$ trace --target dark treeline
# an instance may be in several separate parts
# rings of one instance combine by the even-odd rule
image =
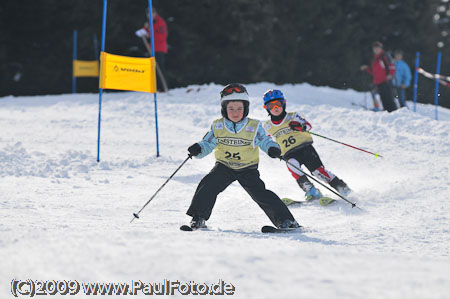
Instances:
[[[416,51],[421,51],[421,66],[428,71],[435,73],[437,51],[443,51],[442,75],[450,75],[450,57],[446,45],[445,21],[436,19],[437,12],[444,13],[439,0],[358,0],[352,1],[341,0],[154,0],[154,5],[169,26],[169,51],[166,64],[170,88],[214,82],[220,84],[235,82],[249,83],[265,81],[279,84],[308,82],[312,85],[369,90],[370,77],[359,69],[359,65],[371,63],[371,41],[380,40],[388,51],[403,49],[405,60],[413,69]],[[29,95],[71,93],[73,29],[78,29],[78,60],[95,60],[93,34],[97,35],[100,44],[103,0],[1,0],[0,8],[0,95]],[[145,49],[140,39],[135,36],[135,31],[141,27],[145,19],[146,0],[109,0],[106,39],[106,51],[115,54],[135,56],[145,56]],[[419,81],[419,102],[434,102],[434,81],[420,76]],[[98,80],[91,78],[79,78],[77,82],[78,92],[97,92]],[[450,88],[441,87],[440,105],[450,107]],[[444,42],[444,47],[438,48],[438,42]],[[408,100],[412,98],[412,88],[410,88]]]

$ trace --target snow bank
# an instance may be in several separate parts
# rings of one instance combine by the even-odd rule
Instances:
[[[210,231],[189,233],[179,231],[177,227],[190,221],[185,214],[198,182],[215,164],[212,155],[200,160],[191,159],[142,212],[141,218],[130,224],[133,212],[137,212],[185,159],[188,146],[202,138],[214,120],[220,116],[219,97],[220,85],[210,84],[175,89],[158,97],[159,132],[161,157],[156,158],[153,96],[140,93],[105,93],[102,110],[101,164],[96,162],[98,95],[92,94],[0,98],[0,263],[1,298],[9,296],[12,279],[59,280],[76,280],[80,282],[161,282],[165,279],[184,282],[215,283],[222,280],[235,285],[235,298],[447,298],[450,288],[449,270],[450,210],[448,203],[450,166],[449,109],[439,108],[440,121],[434,120],[434,106],[418,105],[418,114],[404,108],[393,113],[367,111],[356,104],[368,104],[367,95],[351,90],[337,90],[305,84],[279,86],[286,96],[288,110],[301,112],[312,124],[314,132],[383,155],[379,158],[315,136],[314,145],[326,167],[346,181],[355,192],[350,196],[364,211],[353,209],[342,201],[326,208],[316,204],[290,208],[296,219],[307,228],[306,233],[291,235],[262,235],[258,229],[270,221],[237,183],[220,194],[209,223]],[[304,196],[282,162],[272,159],[261,153],[260,174],[268,187],[280,196],[300,200]],[[277,87],[269,82],[248,85],[251,101],[250,116],[263,120],[267,117],[260,98],[266,89]],[[323,193],[333,196],[328,190],[320,187]]]

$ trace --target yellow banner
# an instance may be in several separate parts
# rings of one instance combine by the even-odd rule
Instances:
[[[100,63],[100,80],[99,84],[100,88],[122,90],[156,93],[156,65],[154,57],[148,58],[139,58],[116,55],[110,54],[105,52],[101,52]]]
[[[99,75],[99,64],[98,60],[92,61],[73,60],[73,76],[76,77],[98,77]]]

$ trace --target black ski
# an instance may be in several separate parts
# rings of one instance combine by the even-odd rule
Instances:
[[[298,232],[302,232],[302,227],[296,228],[277,228],[273,226],[270,226],[266,225],[261,228],[261,232],[264,233],[289,233]]]
[[[180,230],[185,231],[194,231],[200,229],[200,230],[205,229],[207,229],[206,225],[205,227],[197,228],[192,228],[191,226],[187,225],[182,225],[181,227],[180,225]]]
[[[185,231],[193,231],[193,228],[189,227],[191,226],[186,225],[182,225],[181,227],[180,225],[180,230]]]

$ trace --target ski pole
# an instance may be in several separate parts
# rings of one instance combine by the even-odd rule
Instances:
[[[320,137],[321,137],[328,140],[344,145],[361,151],[374,155],[376,156],[374,157],[384,157],[377,153],[373,153],[362,149],[345,143],[339,141],[323,136],[316,133],[310,132],[307,133]]]
[[[161,82],[163,86],[164,92],[168,93],[168,89],[167,82],[163,74],[159,65],[155,59],[157,74],[161,80]],[[149,43],[144,35],[141,38],[150,56],[153,56],[152,53]]]
[[[135,219],[139,219],[139,215],[142,210],[150,203],[157,194],[168,182],[181,168],[187,161],[187,160],[192,158],[193,157],[189,154],[188,156],[182,163],[175,171],[165,182],[154,194],[145,204],[137,213],[133,213],[133,217],[134,216],[130,222],[131,224],[134,220]]]
[[[285,160],[287,164],[300,171],[305,174],[308,178],[312,179],[330,191],[344,200],[350,204],[351,204],[352,208],[354,208],[355,207],[361,210],[363,210],[356,205],[356,203],[350,201],[344,197],[327,186],[322,183],[312,176],[307,174],[308,173],[303,172],[303,170],[289,162],[290,161]]]

